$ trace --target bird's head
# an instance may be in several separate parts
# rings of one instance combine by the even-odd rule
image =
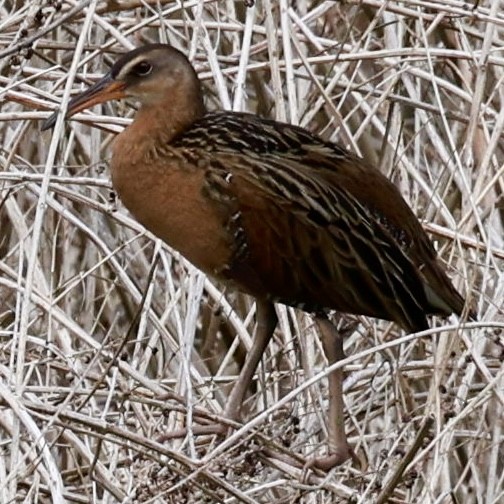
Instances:
[[[163,44],[150,44],[133,50],[120,57],[105,76],[89,88],[69,101],[66,114],[66,118],[97,104],[113,100],[125,98],[132,98],[143,106],[162,106],[167,100],[174,104],[183,105],[182,101],[191,106],[197,108],[198,112],[203,110],[203,104],[199,80],[193,67],[184,54],[169,45]],[[57,111],[46,120],[41,129],[45,130],[55,126]]]

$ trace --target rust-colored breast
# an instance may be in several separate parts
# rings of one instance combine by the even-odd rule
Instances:
[[[228,261],[231,250],[229,237],[216,208],[204,194],[205,176],[204,159],[199,163],[184,152],[157,145],[155,139],[144,138],[141,145],[130,141],[131,135],[129,129],[116,138],[111,166],[113,185],[122,201],[135,218],[149,230],[179,252],[200,269],[210,275],[217,276],[223,264]]]

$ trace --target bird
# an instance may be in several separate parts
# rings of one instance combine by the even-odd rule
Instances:
[[[110,165],[112,184],[127,209],[145,227],[206,274],[230,288],[251,295],[256,301],[256,327],[253,343],[225,405],[224,415],[237,421],[250,383],[278,322],[274,303],[280,303],[312,314],[320,332],[328,364],[344,359],[342,336],[328,316],[332,311],[368,316],[391,321],[409,333],[428,329],[428,315],[475,316],[447,275],[427,234],[395,185],[374,166],[340,145],[328,141],[301,127],[242,112],[207,111],[200,80],[192,64],[182,52],[167,44],[146,44],[120,56],[103,78],[68,102],[66,118],[99,103],[130,97],[139,104],[133,122],[114,139]],[[328,454],[315,460],[315,466],[326,470],[355,456],[345,434],[342,368],[329,374]],[[54,126],[58,111],[43,123],[43,131]]]

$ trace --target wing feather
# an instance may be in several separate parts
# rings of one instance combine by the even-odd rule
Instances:
[[[325,142],[302,129],[256,118],[246,114],[210,114],[178,141],[184,148],[197,150],[200,157],[208,153],[205,191],[210,199],[226,206],[230,231],[244,238],[228,267],[228,273],[243,289],[257,296],[264,296],[291,305],[313,310],[332,309],[374,316],[395,321],[407,329],[427,328],[426,313],[461,311],[464,301],[436,262],[436,253],[418,221],[393,184],[375,169],[336,145]],[[440,297],[438,305],[432,302],[432,292]],[[198,128],[206,127],[207,136],[198,134]]]

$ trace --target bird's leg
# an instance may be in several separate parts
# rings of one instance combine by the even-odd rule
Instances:
[[[227,401],[224,414],[228,418],[234,420],[238,420],[245,395],[260,360],[272,336],[278,321],[274,306],[271,302],[256,300],[256,314],[257,326],[251,349],[248,352],[242,369]]]
[[[319,458],[310,463],[319,469],[328,470],[336,465],[340,464],[350,458],[356,458],[354,453],[347,440],[344,423],[343,378],[343,369],[339,368],[328,375],[329,385],[329,409],[328,432],[328,441],[329,453],[327,457]],[[321,317],[317,317],[316,322],[319,328],[321,334],[323,347],[329,366],[344,358],[343,345],[343,339],[341,334],[329,320]]]

